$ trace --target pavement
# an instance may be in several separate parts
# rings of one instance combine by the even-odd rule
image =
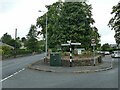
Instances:
[[[109,70],[113,68],[113,62],[111,61],[107,62],[109,61],[104,61],[100,64],[95,66],[81,66],[71,67],[67,67],[63,66],[65,67],[61,66],[50,66],[49,64],[45,64],[44,61],[45,60],[42,60],[38,61],[29,65],[28,68],[35,70],[49,72],[61,72],[76,73],[82,73],[97,72]]]

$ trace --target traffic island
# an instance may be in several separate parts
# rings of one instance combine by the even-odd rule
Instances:
[[[49,62],[45,62],[44,58],[43,60],[41,60],[30,65],[27,67],[33,70],[43,71],[48,72],[57,72],[72,73],[83,73],[96,72],[105,71],[111,69],[112,69],[112,63],[110,62],[106,62],[104,61],[100,64],[95,65],[97,66],[76,66],[72,67],[64,66],[50,66],[50,63]]]
[[[94,59],[95,61],[95,65],[98,65],[102,63],[102,56],[101,55],[97,55],[94,57],[90,56],[92,55],[88,56],[82,56],[82,57],[78,55],[74,55],[73,59],[72,57],[72,61],[71,64],[72,62],[72,67],[79,66],[94,66]],[[66,55],[62,55],[59,53],[51,53],[50,56],[49,56],[46,58],[44,58],[44,63],[51,66],[60,66],[69,67],[70,65],[70,56]]]

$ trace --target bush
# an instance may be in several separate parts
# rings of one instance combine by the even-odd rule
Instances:
[[[80,55],[78,56],[83,57],[89,57],[93,56],[93,52],[89,51],[85,51]]]
[[[64,52],[63,51],[62,56],[70,56],[70,53],[68,52]]]
[[[12,55],[12,51],[13,49],[7,46],[2,46],[2,55],[8,57]]]
[[[2,55],[3,50],[1,48],[0,51],[0,55]]]
[[[30,50],[22,49],[18,49],[17,51],[17,55],[23,55],[32,53],[32,51]]]
[[[52,48],[52,52],[57,52],[59,51],[55,48]]]

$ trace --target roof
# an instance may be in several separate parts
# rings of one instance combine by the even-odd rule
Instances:
[[[0,42],[0,46],[7,46],[13,49],[14,49],[14,47],[2,42]]]

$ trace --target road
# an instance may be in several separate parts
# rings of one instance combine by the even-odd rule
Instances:
[[[17,71],[24,69],[22,68],[26,68],[26,66],[33,62],[40,60],[44,57],[45,54],[44,53],[42,54],[37,55],[22,57],[9,60],[6,60],[2,61],[2,78],[4,78],[8,76],[14,74],[12,73],[19,72]]]
[[[31,70],[27,68],[24,70],[2,82],[3,88],[118,88],[118,59],[114,59],[114,68],[111,70],[99,72],[91,73],[59,73],[45,72],[41,71]],[[103,59],[107,61],[111,61],[112,59],[111,57],[107,56]],[[34,58],[32,57],[27,57],[32,59]],[[39,55],[38,57],[40,58]]]

